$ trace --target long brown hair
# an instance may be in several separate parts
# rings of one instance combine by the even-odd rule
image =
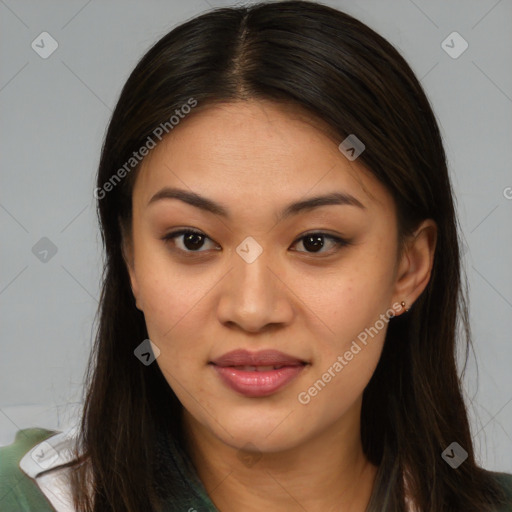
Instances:
[[[358,159],[385,185],[395,199],[400,235],[407,235],[424,219],[434,219],[439,229],[431,281],[410,312],[390,322],[381,360],[363,395],[361,433],[363,448],[369,460],[380,467],[368,511],[405,511],[404,475],[416,507],[420,512],[491,511],[490,503],[499,503],[499,491],[487,473],[477,466],[455,356],[457,331],[465,347],[469,346],[469,324],[461,277],[458,228],[443,144],[436,119],[424,91],[408,64],[390,43],[355,18],[319,3],[288,1],[213,10],[178,26],[158,41],[140,60],[125,84],[109,124],[102,150],[97,179],[98,212],[105,255],[97,334],[86,376],[85,399],[71,485],[77,511],[149,511],[158,509],[153,462],[157,432],[165,431],[179,439],[182,407],[156,364],[145,366],[133,355],[136,347],[148,337],[143,314],[136,307],[122,253],[123,234],[131,231],[132,191],[139,164],[125,166],[159,126],[166,122],[192,98],[200,107],[219,101],[233,101],[257,98],[292,103],[326,123],[342,139],[353,133],[367,146]],[[455,470],[440,455],[454,440],[468,452],[468,458]],[[168,480],[169,493],[175,484]]]

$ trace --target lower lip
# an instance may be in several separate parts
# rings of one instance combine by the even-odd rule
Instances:
[[[282,388],[301,373],[306,365],[292,366],[286,366],[278,369],[267,371],[246,371],[230,367],[213,366],[225,384],[237,392],[249,397],[259,397],[268,396],[276,392]]]

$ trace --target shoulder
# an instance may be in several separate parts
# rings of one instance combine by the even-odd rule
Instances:
[[[507,499],[507,505],[503,507],[497,509],[496,512],[512,512],[512,474],[500,472],[496,472],[488,471],[489,476],[494,480],[503,491]]]
[[[70,499],[70,494],[66,482],[67,470],[58,468],[71,460],[70,448],[76,428],[62,432],[40,428],[30,428],[18,431],[12,444],[0,447],[0,509],[4,512],[73,512]]]

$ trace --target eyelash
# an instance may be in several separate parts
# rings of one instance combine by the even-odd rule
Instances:
[[[346,246],[351,245],[349,241],[333,235],[319,231],[312,231],[314,232],[309,232],[296,239],[293,243],[293,245],[310,236],[315,235],[319,235],[326,239],[330,239],[335,243],[336,251]],[[177,230],[166,235],[161,239],[167,244],[172,240],[186,234],[193,234],[198,235],[210,240],[203,232],[188,228]],[[199,254],[205,252],[200,250],[196,251],[193,251],[176,248],[177,250],[186,254]],[[302,252],[309,255],[324,254],[328,254],[332,251],[319,252],[297,251],[298,252]]]

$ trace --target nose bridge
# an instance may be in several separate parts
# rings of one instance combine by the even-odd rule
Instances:
[[[252,260],[247,260],[238,254],[235,258],[235,267],[234,271],[237,276],[240,290],[247,293],[243,293],[243,297],[247,294],[257,297],[267,294],[271,294],[273,285],[269,281],[275,279],[273,273],[268,269],[270,252],[267,250],[258,255]]]
[[[223,322],[232,322],[247,330],[254,331],[261,329],[270,323],[280,323],[288,321],[291,313],[291,308],[282,284],[276,276],[276,270],[272,270],[272,255],[270,250],[265,250],[252,239],[241,243],[233,257],[233,269],[228,275],[229,284],[224,289],[219,305],[219,319]]]

